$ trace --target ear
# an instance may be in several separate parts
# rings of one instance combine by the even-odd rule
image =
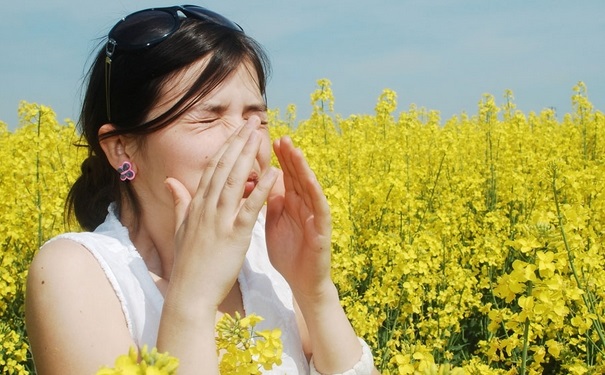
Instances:
[[[122,165],[126,161],[133,162],[130,160],[130,156],[126,151],[126,138],[120,135],[112,136],[102,139],[104,135],[114,131],[115,129],[114,124],[105,124],[100,127],[98,134],[100,140],[101,138],[100,144],[110,164],[116,169]]]

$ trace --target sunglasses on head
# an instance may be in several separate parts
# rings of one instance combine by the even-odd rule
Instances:
[[[220,25],[236,31],[244,32],[240,26],[219,14],[202,7],[193,5],[177,6],[145,9],[131,14],[123,18],[110,30],[105,50],[105,82],[107,113],[108,121],[111,121],[110,100],[111,67],[112,57],[117,50],[130,51],[153,47],[163,41],[179,29],[182,18],[191,18]]]

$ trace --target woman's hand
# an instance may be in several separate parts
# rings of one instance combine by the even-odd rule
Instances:
[[[233,286],[243,263],[251,238],[252,230],[258,215],[277,177],[277,171],[271,169],[261,177],[256,187],[242,205],[244,186],[252,168],[261,144],[261,137],[257,130],[260,120],[253,116],[247,123],[233,134],[208,164],[204,170],[193,198],[182,183],[173,178],[168,178],[166,182],[173,195],[175,204],[176,226],[175,242],[176,253],[168,292],[176,294],[177,300],[167,299],[166,303],[189,301],[193,308],[217,308]]]
[[[269,255],[271,262],[290,284],[308,330],[308,347],[313,356],[313,360],[317,369],[323,373],[341,373],[351,369],[361,357],[362,351],[358,340],[341,306],[336,288],[330,277],[331,245],[331,218],[327,200],[314,174],[307,163],[301,151],[295,148],[289,138],[285,137],[274,143],[274,149],[283,171],[283,180],[276,183],[268,199],[266,232]]]
[[[209,374],[218,374],[218,358],[216,354],[215,331],[215,321],[218,308],[234,285],[244,260],[251,238],[252,230],[258,215],[278,175],[274,169],[261,176],[255,188],[242,204],[242,198],[245,185],[261,145],[261,138],[257,130],[261,121],[254,115],[248,123],[234,133],[206,166],[201,177],[196,191],[192,197],[184,185],[174,178],[167,178],[166,183],[174,198],[176,223],[175,254],[171,276],[163,307],[157,343],[158,350],[168,351],[182,360],[178,373],[189,374],[199,373],[200,368],[205,368]]]
[[[313,172],[299,149],[295,148],[290,138],[285,137],[274,142],[274,150],[283,171],[282,179],[275,184],[268,199],[266,229],[267,242],[270,260],[276,269],[285,277],[298,299],[315,299],[334,287],[330,277],[331,247],[331,219],[328,202]]]

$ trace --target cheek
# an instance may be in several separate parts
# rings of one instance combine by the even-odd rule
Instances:
[[[174,177],[180,180],[187,188],[192,193],[196,190],[203,172],[211,159],[211,155],[198,153],[185,154],[173,161],[173,165],[167,167],[176,174]]]
[[[172,165],[166,165],[167,168],[175,173],[174,177],[180,180],[192,194],[197,190],[201,176],[217,152],[219,151],[221,144],[207,143],[194,143],[191,147],[183,148],[178,153],[171,161]]]

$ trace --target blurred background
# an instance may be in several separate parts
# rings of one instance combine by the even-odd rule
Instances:
[[[564,1],[482,1],[478,0],[438,1],[379,0],[372,3],[358,0],[255,1],[211,0],[198,4],[219,12],[238,23],[267,49],[274,66],[268,89],[269,108],[279,108],[283,113],[288,103],[297,105],[298,119],[304,119],[310,112],[310,95],[320,78],[331,79],[335,100],[335,112],[345,116],[356,113],[372,113],[378,97],[385,87],[398,93],[399,110],[406,110],[410,104],[441,111],[442,121],[462,112],[474,114],[481,96],[486,92],[494,95],[498,104],[502,103],[505,89],[513,90],[517,108],[525,112],[554,108],[559,118],[571,110],[572,87],[580,80],[586,83],[590,100],[597,109],[605,109],[605,75],[603,69],[605,58],[605,4],[602,0]],[[60,121],[65,118],[77,119],[81,99],[83,78],[93,55],[111,27],[121,18],[134,11],[155,6],[176,5],[156,0],[31,0],[5,2],[0,13],[0,118],[13,130],[18,121],[17,110],[20,100],[47,105],[55,110]]]

